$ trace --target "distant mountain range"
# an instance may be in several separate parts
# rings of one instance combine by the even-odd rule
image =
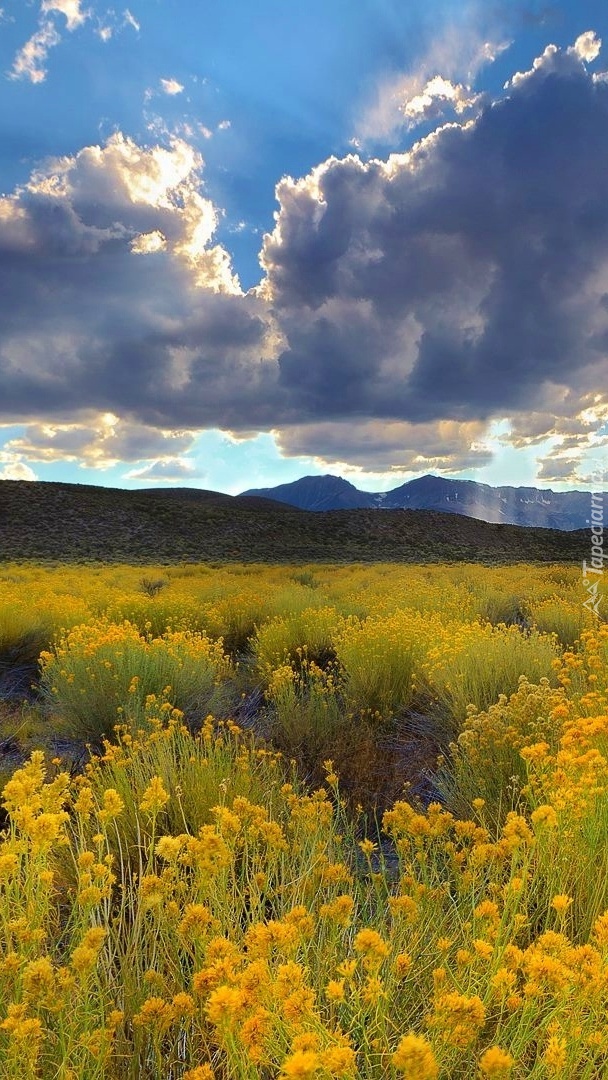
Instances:
[[[453,480],[429,474],[406,483],[388,492],[374,493],[359,490],[355,485],[337,476],[329,475],[304,477],[294,482],[269,488],[247,490],[243,495],[268,498],[302,509],[315,511],[363,509],[401,509],[432,510],[462,515],[490,523],[507,524],[573,531],[587,527],[590,514],[590,493],[586,491],[555,492],[549,489],[510,486],[496,487],[467,480]]]

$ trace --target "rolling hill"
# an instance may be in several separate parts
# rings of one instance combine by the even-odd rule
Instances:
[[[4,480],[0,482],[0,561],[34,560],[123,562],[236,561],[304,562],[439,561],[478,561],[489,563],[524,561],[582,561],[588,549],[587,531],[568,532],[485,523],[474,518],[429,510],[387,510],[381,514],[371,508],[314,512],[301,510],[257,496],[233,496],[195,489],[153,489],[137,491],[60,483]]]

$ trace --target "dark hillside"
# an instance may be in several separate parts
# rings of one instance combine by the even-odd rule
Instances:
[[[135,562],[196,560],[292,562],[313,561],[479,561],[487,563],[526,561],[582,561],[589,545],[586,531],[570,532],[494,524],[459,515],[426,510],[388,510],[381,513],[371,509],[312,512],[300,510],[259,497],[233,497],[212,492],[183,489],[132,491],[82,485],[0,480],[0,560],[81,560]]]

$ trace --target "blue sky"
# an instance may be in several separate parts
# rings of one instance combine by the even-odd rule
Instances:
[[[183,484],[231,491],[283,482],[307,473],[339,472],[364,488],[380,490],[426,472],[504,483],[587,488],[604,462],[608,410],[608,225],[604,182],[608,150],[608,90],[600,39],[608,37],[608,10],[600,1],[496,4],[378,0],[314,0],[306,4],[140,0],[110,8],[99,0],[0,0],[1,104],[0,132],[0,476],[129,486]]]

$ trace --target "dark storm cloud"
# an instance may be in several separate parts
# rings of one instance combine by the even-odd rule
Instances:
[[[210,243],[217,219],[212,204],[199,195],[195,181],[199,163],[193,150],[179,142],[169,150],[144,150],[118,135],[103,148],[87,148],[73,159],[61,159],[13,197],[0,200],[0,379],[4,417],[14,419],[63,418],[80,410],[108,411],[168,428],[213,426],[219,414],[240,423],[239,407],[262,418],[267,412],[264,357],[268,332],[266,307],[260,300],[240,294],[224,250]]]
[[[436,470],[444,472],[460,472],[466,469],[479,468],[490,463],[493,453],[484,441],[484,424],[477,422],[459,423],[451,421],[416,425],[401,421],[370,420],[359,422],[323,422],[289,427],[280,433],[278,440],[279,449],[287,456],[315,455],[330,465],[340,467],[346,463],[373,472],[414,472]]]
[[[329,159],[301,181],[283,180],[276,189],[280,205],[275,231],[265,239],[262,257],[265,276],[258,291],[242,294],[225,251],[213,242],[218,213],[200,193],[201,158],[184,142],[145,150],[122,136],[53,163],[10,198],[0,199],[0,389],[4,421],[46,420],[109,412],[130,424],[172,432],[217,427],[238,431],[282,429],[285,448],[314,454],[324,447],[333,458],[365,465],[365,437],[358,451],[351,434],[370,423],[400,424],[384,441],[376,429],[368,440],[369,464],[416,461],[416,430],[423,459],[457,463],[486,462],[483,428],[494,417],[516,415],[519,433],[533,411],[535,430],[562,424],[608,384],[605,343],[608,335],[608,81],[589,74],[582,60],[594,59],[595,39],[587,34],[575,50],[548,49],[531,73],[515,77],[504,98],[465,125],[446,125],[407,153],[382,160]],[[470,446],[442,430],[441,423],[470,424]],[[341,421],[331,438],[326,425]]]
[[[92,417],[88,426],[84,416],[79,424],[32,424],[27,426],[23,436],[9,440],[5,447],[8,452],[24,457],[33,462],[78,461],[91,467],[104,467],[120,462],[138,462],[142,460],[169,457],[173,460],[175,456],[193,449],[194,433],[186,431],[165,433],[157,428],[122,421],[111,413],[100,417]]]
[[[538,471],[538,478],[544,482],[568,482],[575,483],[578,477],[577,474],[578,458],[561,458],[549,456],[541,460]]]
[[[279,359],[282,384],[297,389],[310,416],[370,414],[416,421],[483,418],[543,405],[551,384],[575,388],[594,381],[604,387],[597,365],[605,365],[604,335],[608,330],[604,291],[608,286],[608,202],[604,196],[608,165],[608,84],[590,77],[573,49],[564,55],[550,49],[532,74],[517,77],[506,99],[486,110],[474,124],[444,128],[423,142],[412,155],[363,164],[356,158],[329,161],[303,182],[284,181],[278,190],[282,206],[274,234],[266,239],[264,255],[272,299],[289,343]]]

